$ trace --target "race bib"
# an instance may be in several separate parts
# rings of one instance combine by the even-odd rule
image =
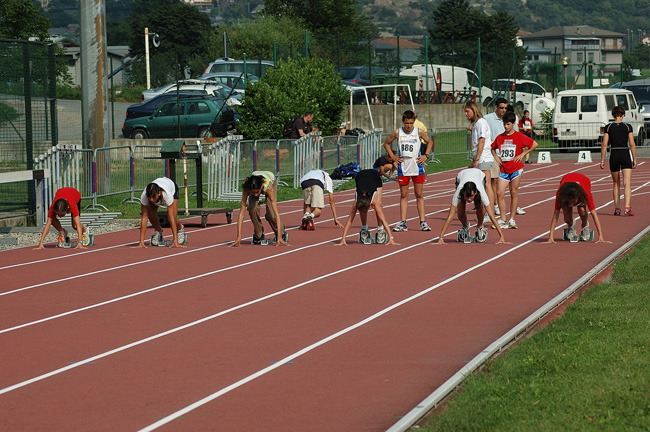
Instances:
[[[509,161],[513,160],[516,154],[516,145],[503,143],[501,146],[500,155],[501,160],[504,161]]]

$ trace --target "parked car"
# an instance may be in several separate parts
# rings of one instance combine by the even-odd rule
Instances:
[[[247,80],[243,80],[243,72],[220,72],[216,73],[205,73],[198,79],[218,83],[225,85],[230,88],[234,88],[238,92],[243,95],[245,93],[246,87],[249,83],[255,83],[260,80],[257,76],[249,74],[246,75]]]
[[[643,79],[631,81],[621,83],[620,88],[626,89],[632,91],[639,106],[639,114],[643,117],[644,123],[645,138],[650,137],[650,79]],[[643,142],[638,142],[637,145],[643,145]]]
[[[363,86],[372,85],[371,79],[379,75],[385,75],[390,73],[386,70],[379,67],[372,67],[371,69],[367,66],[361,66],[359,67],[346,67],[338,69],[337,72],[340,75],[342,80],[347,84],[351,83],[354,84],[358,84]]]
[[[165,103],[171,100],[176,100],[178,95],[178,99],[193,99],[202,98],[207,99],[212,97],[212,96],[205,94],[186,93],[184,92],[177,95],[175,91],[167,93],[160,94],[149,100],[138,104],[131,105],[127,107],[126,116],[127,120],[151,115],[155,112]]]
[[[608,89],[592,89],[566,90],[558,93],[553,118],[553,139],[561,149],[573,146],[588,147],[600,145],[604,132],[604,127],[613,120],[611,112],[614,106],[620,105],[625,109],[626,113],[624,120],[632,126],[634,134],[637,138],[637,142],[642,142],[644,125],[642,118],[639,114],[636,100],[631,90],[606,88]]]
[[[143,102],[151,99],[161,94],[175,92],[178,86],[178,92],[198,94],[196,95],[206,94],[228,100],[228,105],[241,105],[241,95],[224,84],[198,79],[180,81],[176,83],[171,83],[155,89],[144,90],[141,97]]]
[[[496,79],[492,81],[492,91],[494,99],[501,97],[505,98],[517,108],[522,113],[524,109],[531,111],[535,99],[542,97],[543,98],[553,99],[553,95],[545,90],[543,86],[534,81],[521,79]]]
[[[242,73],[246,68],[246,73],[254,75],[258,77],[263,77],[269,69],[273,68],[275,64],[272,60],[247,59],[245,63],[244,60],[236,60],[231,58],[227,58],[219,58],[209,64],[204,71],[204,73],[211,73],[234,72]]]
[[[154,138],[179,138],[179,122],[180,120],[180,137],[199,137],[203,138],[217,136],[225,136],[236,127],[236,115],[234,110],[220,99],[214,98],[195,98],[197,99],[169,100],[150,116],[126,119],[121,132],[125,138],[139,139]]]

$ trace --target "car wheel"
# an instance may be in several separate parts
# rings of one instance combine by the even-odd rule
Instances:
[[[516,104],[516,108],[519,112],[523,113],[524,108],[524,104],[521,102],[517,102]]]
[[[147,132],[143,129],[137,128],[139,129],[136,129],[132,132],[131,137],[133,139],[147,139],[148,137]]]
[[[199,129],[198,136],[201,138],[210,138],[215,136],[215,135],[210,127],[201,127],[203,128]]]
[[[484,100],[483,105],[485,107],[489,107],[492,103],[492,98],[488,97]]]

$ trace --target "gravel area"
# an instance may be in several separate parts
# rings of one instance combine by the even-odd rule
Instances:
[[[13,232],[1,235],[2,238],[16,238],[18,243],[16,245],[0,244],[0,250],[14,249],[17,248],[33,246],[37,246],[40,240],[41,232]],[[140,219],[115,219],[99,227],[91,227],[91,233],[97,235],[110,232],[139,227]],[[55,242],[58,237],[58,232],[52,228],[46,237],[45,244]],[[76,240],[76,234],[72,234],[72,239]]]

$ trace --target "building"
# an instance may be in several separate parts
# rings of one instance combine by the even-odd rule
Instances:
[[[528,47],[529,58],[532,62],[536,55],[539,62],[549,58],[551,64],[563,65],[562,59],[567,58],[565,71],[569,79],[579,85],[584,85],[586,77],[590,75],[595,79],[619,74],[622,68],[624,47],[623,42],[624,34],[596,28],[590,26],[583,25],[579,26],[560,26],[527,35],[520,36],[524,48]],[[544,51],[539,50],[541,47]]]
[[[396,59],[399,46],[399,56],[402,65],[410,65],[414,63],[419,59],[424,46],[420,44],[411,41],[404,38],[390,37],[378,39],[373,41],[376,54],[380,55],[383,54]]]

